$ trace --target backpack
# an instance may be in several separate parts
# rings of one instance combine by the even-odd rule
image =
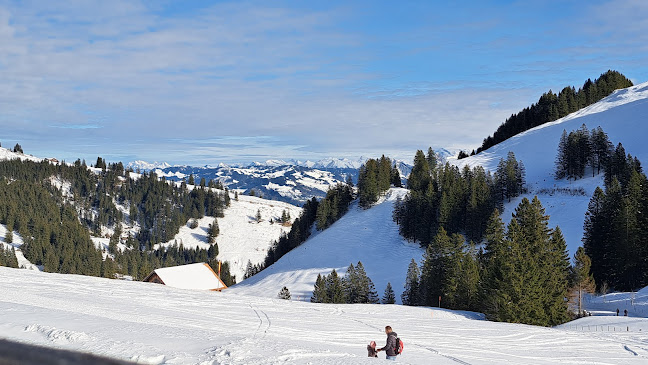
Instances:
[[[396,355],[400,355],[403,351],[404,345],[401,339],[400,338],[396,338],[396,346],[394,349],[394,351]]]

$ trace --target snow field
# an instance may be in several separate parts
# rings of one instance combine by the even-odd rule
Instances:
[[[483,321],[480,314],[439,309],[390,305],[348,305],[316,304],[241,295],[231,292],[189,291],[156,284],[0,268],[0,336],[12,340],[91,353],[150,364],[315,364],[375,364],[384,360],[366,358],[366,346],[372,339],[382,346],[385,340],[384,325],[391,325],[405,343],[405,352],[397,361],[407,364],[607,364],[645,364],[648,359],[646,340],[621,333],[611,335]]]
[[[219,250],[218,260],[230,262],[230,273],[236,276],[238,282],[243,280],[248,260],[253,264],[261,263],[265,259],[267,251],[271,244],[283,234],[290,232],[290,226],[284,226],[277,222],[285,209],[293,220],[301,214],[301,208],[288,203],[273,201],[240,194],[238,202],[232,197],[230,207],[225,209],[225,217],[217,218],[220,233],[216,239]],[[188,224],[181,227],[179,232],[174,239],[162,244],[165,246],[174,245],[174,243],[183,244],[185,248],[191,248],[198,247],[208,249],[210,245],[207,238],[208,226],[214,222],[214,217],[207,216],[198,220],[198,227],[194,229],[189,228]],[[261,211],[262,221],[258,224],[255,218],[257,211]],[[275,224],[270,224],[270,219],[274,220]]]
[[[229,289],[232,292],[243,294],[275,298],[280,289],[285,286],[289,289],[294,300],[309,301],[312,294],[313,287],[318,274],[328,274],[334,269],[342,276],[351,262],[356,265],[358,261],[362,262],[368,275],[372,279],[381,298],[388,281],[392,283],[398,302],[403,289],[407,267],[413,257],[418,263],[422,260],[423,251],[418,244],[408,242],[399,235],[398,227],[392,219],[393,204],[398,197],[404,197],[407,193],[407,189],[393,188],[374,206],[366,210],[359,208],[356,202],[352,204],[348,213],[324,231],[316,232],[304,243],[287,254],[274,264],[255,276]]]

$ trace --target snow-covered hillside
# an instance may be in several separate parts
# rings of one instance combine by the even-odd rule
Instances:
[[[230,273],[235,275],[238,281],[242,281],[248,260],[253,264],[261,263],[265,258],[268,249],[273,242],[279,239],[282,233],[290,232],[290,226],[283,226],[278,222],[284,210],[291,215],[292,221],[299,216],[302,209],[291,204],[248,196],[240,195],[239,200],[231,199],[231,205],[225,211],[225,217],[217,218],[220,233],[216,239],[219,249],[218,259],[230,262]],[[198,220],[199,226],[193,230],[186,224],[173,239],[163,245],[167,246],[175,243],[182,244],[186,247],[197,247],[208,249],[207,233],[209,226],[214,221],[214,217],[205,217]],[[259,224],[255,218],[258,210],[261,214],[262,220]],[[270,220],[276,222],[271,224]]]
[[[426,308],[391,305],[345,305],[317,304],[244,296],[227,290],[222,293],[178,289],[156,284],[0,268],[0,337],[35,344],[87,352],[150,364],[315,364],[373,364],[384,361],[367,357],[366,346],[371,339],[384,344],[384,325],[392,325],[405,343],[405,351],[397,360],[404,364],[475,365],[498,364],[645,364],[648,360],[648,332],[606,333],[547,328],[484,321],[476,314]],[[635,319],[644,329],[647,319]]]
[[[579,129],[583,123],[590,129],[601,126],[614,144],[622,143],[627,153],[637,157],[644,163],[648,163],[648,148],[645,139],[648,134],[648,124],[645,119],[648,114],[648,82],[625,89],[618,90],[609,96],[596,103],[556,121],[539,126],[515,136],[479,154],[460,160],[451,161],[460,167],[482,165],[486,169],[494,172],[500,159],[505,158],[509,151],[513,151],[517,159],[522,160],[526,168],[529,191],[526,197],[538,196],[551,217],[550,222],[552,226],[559,225],[564,233],[569,248],[572,253],[581,245],[584,217],[590,199],[596,186],[603,186],[602,176],[591,177],[575,181],[562,180],[556,181],[553,176],[555,159],[559,140],[564,129],[568,132]],[[523,197],[519,197],[505,206],[504,218],[508,220],[515,207]],[[583,187],[585,195],[572,195],[565,190],[576,190]]]
[[[648,286],[636,292],[615,292],[603,295],[584,295],[583,305],[586,310],[598,315],[615,315],[618,308],[622,316],[625,309],[628,311],[629,316],[633,316],[648,318]]]
[[[406,189],[392,188],[378,204],[367,210],[360,209],[355,202],[347,214],[323,232],[316,232],[303,244],[282,257],[278,262],[251,278],[232,288],[233,292],[274,298],[283,286],[287,286],[296,300],[309,301],[318,274],[329,274],[333,268],[343,274],[351,263],[362,262],[369,276],[373,280],[381,297],[387,282],[391,282],[399,301],[403,288],[407,267],[413,257],[418,263],[422,257],[423,251],[417,244],[409,243],[399,235],[398,227],[392,220],[393,205],[398,197],[402,197],[407,193]]]
[[[13,152],[12,150],[0,147],[0,160],[12,160],[19,159],[25,161],[25,160],[37,162],[41,162],[43,159],[27,154],[17,152]]]

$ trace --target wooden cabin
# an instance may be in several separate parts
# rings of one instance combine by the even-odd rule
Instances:
[[[142,281],[147,282],[156,283],[178,288],[187,289],[221,291],[227,287],[219,277],[207,263],[196,263],[192,264],[170,267],[156,269]]]

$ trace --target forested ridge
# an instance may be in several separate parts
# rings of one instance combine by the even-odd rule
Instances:
[[[188,220],[205,216],[223,216],[224,209],[229,205],[229,192],[216,189],[217,183],[202,184],[190,190],[185,182],[179,185],[159,178],[153,173],[135,174],[125,171],[121,163],[108,164],[99,157],[93,169],[88,168],[84,162],[79,160],[72,164],[13,160],[0,161],[0,222],[6,226],[11,235],[16,232],[23,237],[24,243],[21,248],[28,260],[37,265],[42,265],[45,271],[111,277],[117,273],[141,279],[155,268],[201,261],[213,263],[219,251],[215,242],[210,249],[186,249],[181,245],[153,250],[155,244],[169,241]],[[100,235],[107,230],[112,232],[108,257],[104,260],[105,254],[93,244],[89,234]],[[140,227],[137,232],[122,239],[128,249],[117,250],[122,228],[127,225]]]
[[[633,86],[632,82],[618,71],[608,70],[593,81],[589,78],[577,91],[574,86],[566,86],[557,94],[550,90],[542,95],[537,102],[517,113],[512,115],[503,122],[492,135],[485,138],[481,146],[475,151],[473,150],[471,154],[479,153],[515,135],[540,125],[551,122],[599,101],[616,90]],[[469,157],[466,152],[461,151],[459,158]]]

